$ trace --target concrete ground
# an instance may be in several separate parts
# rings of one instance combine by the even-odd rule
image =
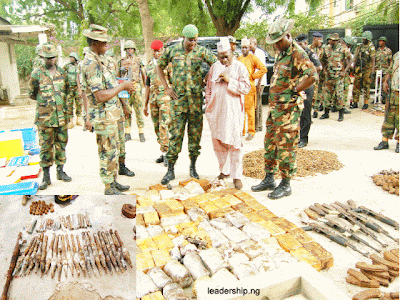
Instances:
[[[371,175],[387,169],[399,170],[398,154],[394,153],[395,141],[389,141],[390,150],[374,151],[373,149],[381,140],[380,130],[384,116],[376,116],[356,108],[350,115],[346,115],[343,122],[337,122],[338,113],[331,113],[330,119],[325,120],[313,119],[307,149],[326,150],[337,154],[344,167],[338,171],[324,175],[320,174],[307,178],[295,178],[292,182],[292,195],[278,201],[270,201],[267,196],[268,192],[252,193],[249,188],[260,181],[252,178],[243,178],[244,190],[252,195],[277,215],[284,217],[300,226],[299,212],[313,203],[329,203],[353,199],[357,204],[367,206],[392,218],[399,220],[398,208],[399,198],[386,192],[372,182]],[[94,134],[82,131],[82,126],[69,130],[69,142],[67,148],[67,162],[64,170],[74,179],[69,183],[60,182],[55,179],[55,167],[51,169],[52,184],[46,191],[41,191],[37,194],[62,194],[101,195],[104,189],[99,177],[97,148]],[[140,144],[135,124],[132,129],[133,140],[126,144],[127,152],[126,165],[137,173],[132,179],[121,175],[117,181],[131,186],[129,193],[134,193],[160,182],[166,171],[165,167],[154,162],[160,153],[150,118],[145,118],[145,130],[146,142]],[[345,283],[346,270],[360,261],[370,262],[370,260],[351,250],[337,245],[320,235],[310,232],[314,239],[334,255],[335,261],[334,267],[321,273],[334,281],[337,287],[346,292],[350,296],[363,289]],[[219,173],[217,160],[213,152],[210,132],[207,121],[205,121],[201,145],[202,147],[197,166],[198,172],[201,178],[214,179]],[[0,109],[0,129],[28,127],[33,125],[34,107],[8,107]],[[181,180],[189,178],[189,161],[187,147],[187,137],[175,168],[176,179],[170,183],[174,186]],[[244,142],[243,153],[263,148],[264,132],[258,132],[253,140]],[[398,278],[390,286],[387,290],[393,291],[399,288]],[[391,247],[399,247],[389,239],[382,237]],[[398,232],[385,225],[381,225],[398,237]],[[368,247],[356,244],[359,249],[372,253]],[[269,108],[264,106],[264,122]],[[16,233],[6,238],[14,241]],[[376,242],[365,238],[376,246]],[[10,256],[11,252],[7,251],[4,255]],[[229,179],[229,186],[233,186]]]

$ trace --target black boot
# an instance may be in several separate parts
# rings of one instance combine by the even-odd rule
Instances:
[[[317,110],[314,110],[313,114],[313,118],[317,118],[318,117],[318,113]]]
[[[196,170],[196,165],[195,167],[196,163],[197,157],[193,157],[189,160],[191,160],[190,169],[190,177],[197,179],[199,179],[199,176]]]
[[[165,185],[169,183],[171,180],[175,179],[174,168],[174,163],[171,163],[171,161],[168,165],[168,170],[166,174],[164,176],[161,182],[161,184]]]
[[[332,111],[333,112],[337,112],[338,111],[336,107],[337,106],[332,106],[331,112]]]
[[[397,142],[395,150],[395,153],[399,153],[399,142]]]
[[[285,196],[290,196],[291,194],[290,179],[284,178],[286,179],[282,179],[282,180],[276,189],[272,192],[268,194],[268,196],[269,198],[274,200],[279,199]]]
[[[325,108],[325,113],[319,118],[321,119],[325,119],[329,118],[329,111],[330,109],[329,108]]]
[[[46,189],[49,185],[51,185],[50,175],[49,171],[50,167],[43,167],[43,179],[41,185],[40,183],[39,189],[42,190]]]
[[[164,166],[167,167],[168,167],[168,160],[166,155],[164,155]]]
[[[344,114],[351,114],[351,111],[350,111],[345,108],[344,109]]]
[[[306,146],[307,146],[308,142],[308,141],[303,139],[302,141],[302,139],[299,141],[298,148],[302,148]]]
[[[272,190],[276,188],[276,186],[273,173],[267,173],[266,172],[265,177],[258,185],[254,186],[251,187],[251,190],[255,192],[263,191],[268,190]]]
[[[69,182],[73,179],[67,175],[63,170],[63,165],[57,165],[57,180],[61,180],[65,182]]]
[[[368,104],[364,104],[362,108],[362,110],[364,110],[368,109]]]
[[[339,116],[338,121],[340,122],[344,120],[344,108],[343,108],[339,110]]]
[[[318,109],[318,111],[323,111],[323,104],[321,103]]]
[[[124,162],[123,162],[119,164],[119,170],[118,174],[121,175],[125,175],[131,177],[135,176],[135,173],[127,168]]]
[[[110,185],[106,185],[104,193],[104,195],[125,195],[119,191],[114,187],[110,186],[113,184],[108,184]]]
[[[164,161],[165,156],[162,154],[161,155],[161,156],[155,160],[156,163],[160,163]]]
[[[111,183],[111,188],[113,188],[119,191],[126,191],[130,189],[130,186],[128,185],[123,185],[119,183],[114,180],[115,181]]]
[[[358,103],[357,102],[353,102],[350,106],[350,109],[358,108]]]
[[[131,140],[131,134],[129,133],[125,133],[125,142],[127,142]]]
[[[142,143],[146,141],[145,138],[144,133],[139,133],[139,138],[141,143],[142,141]]]
[[[385,142],[384,141],[380,142],[375,148],[374,146],[374,150],[378,150],[387,149],[389,148],[388,142]]]

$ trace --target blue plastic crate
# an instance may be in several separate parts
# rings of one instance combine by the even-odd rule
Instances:
[[[14,129],[10,131],[21,131],[23,136],[24,146],[24,150],[28,150],[36,148],[38,148],[38,139],[37,132],[36,128],[32,127],[30,128]]]
[[[17,156],[19,157],[14,157],[10,159],[9,163],[6,165],[10,167],[15,166],[27,166],[29,162],[29,156]]]
[[[0,195],[34,195],[36,194],[39,187],[39,183],[35,181],[23,181],[18,183],[6,185],[0,185]]]

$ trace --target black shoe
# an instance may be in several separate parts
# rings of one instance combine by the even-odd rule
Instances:
[[[125,142],[127,142],[131,140],[131,134],[129,133],[125,133]]]
[[[143,133],[139,133],[139,136],[140,142],[144,143],[146,141]]]
[[[321,103],[318,109],[318,111],[323,111],[324,110],[323,105],[322,103]]]
[[[120,163],[119,166],[119,170],[118,174],[120,175],[124,175],[130,177],[136,176],[135,175],[135,173],[127,168],[125,164],[126,163]]]
[[[57,180],[61,180],[65,182],[69,182],[73,179],[67,175],[63,170],[63,165],[58,165],[57,168]]]
[[[170,163],[168,165],[168,170],[166,174],[164,176],[161,182],[162,185],[165,185],[169,183],[170,181],[175,179],[174,168],[174,164]]]
[[[157,163],[165,162],[164,161],[164,157],[165,157],[162,153],[161,156],[154,161]]]
[[[198,157],[193,157],[192,159],[191,157],[190,172],[190,177],[197,179],[199,179],[199,176],[196,170],[196,166],[195,166],[197,158]]]
[[[368,104],[364,104],[362,108],[362,110],[368,109]]]
[[[291,194],[290,179],[282,179],[282,180],[276,189],[272,192],[268,194],[268,196],[269,198],[274,200],[279,199],[286,196],[290,196]]]
[[[107,188],[109,189],[105,189],[104,194],[105,195],[124,195],[124,194],[117,190],[118,189],[112,188]]]
[[[389,147],[388,142],[381,141],[375,148],[374,146],[374,150],[379,150],[388,149]]]
[[[350,106],[350,109],[358,108],[358,103],[357,102],[353,102]]]
[[[119,183],[114,180],[115,181],[111,183],[111,188],[113,188],[119,191],[126,191],[130,189],[130,186],[128,185],[123,185]]]
[[[309,141],[304,140],[300,140],[298,146],[298,148],[302,148],[306,146],[307,146],[308,142]]]
[[[164,166],[167,167],[168,167],[168,160],[165,154],[164,157]]]
[[[325,113],[319,118],[322,119],[328,119],[329,117],[329,108],[325,108]]]
[[[273,173],[266,173],[266,174],[263,180],[257,185],[251,187],[251,190],[255,192],[263,191],[268,190],[274,190],[276,187],[276,185]]]
[[[318,116],[318,112],[315,110],[313,113],[313,118],[317,118]]]
[[[43,177],[42,182],[39,187],[40,190],[44,190],[45,189],[50,185],[51,185],[50,175],[49,171],[50,167],[43,167]]]
[[[344,109],[344,114],[351,114],[351,111],[350,111],[345,108]]]
[[[344,120],[344,108],[343,108],[339,110],[339,116],[338,121],[340,122]]]
[[[399,153],[399,142],[398,142],[395,149],[395,153]]]
[[[338,111],[336,107],[337,106],[332,106],[331,112],[332,111],[333,112],[337,112]]]

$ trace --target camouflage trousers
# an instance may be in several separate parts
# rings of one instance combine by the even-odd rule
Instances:
[[[337,78],[331,79],[325,81],[323,92],[324,96],[324,108],[329,108],[332,104],[339,110],[343,108],[344,106],[344,79],[341,77]]]
[[[179,154],[181,152],[185,129],[187,122],[187,132],[188,140],[189,158],[195,158],[199,156],[201,147],[200,144],[203,126],[203,116],[202,112],[179,112],[171,111],[170,136],[169,145],[167,154],[168,162],[175,164]]]
[[[321,103],[323,103],[323,90],[324,82],[323,80],[319,80],[317,85],[316,83],[315,86],[313,100],[312,105],[313,103],[313,108],[317,111]]]
[[[392,140],[394,134],[394,140],[400,141],[399,140],[399,92],[396,92],[392,91],[391,94],[390,101],[386,101],[385,113],[385,117],[384,122],[381,129],[382,135],[382,136]]]
[[[272,108],[268,116],[266,124],[266,132],[264,140],[264,144],[265,152],[264,157],[266,173],[276,173],[279,168],[282,178],[290,179],[297,170],[296,162],[297,150],[297,146],[299,139],[299,129],[300,131],[299,121],[301,113],[301,109],[297,106],[283,110],[275,108]]]
[[[158,96],[160,95],[154,95],[154,99],[150,102],[150,110],[151,116],[154,126],[155,132],[157,136],[157,142],[159,143],[161,152],[165,154],[168,150],[169,138],[170,114],[170,97],[167,95]]]
[[[100,170],[100,177],[104,185],[112,183],[117,176],[118,169],[119,147],[118,127],[117,122],[109,124],[103,125],[95,125],[96,138],[98,147],[99,162]]]
[[[77,86],[69,86],[67,98],[67,114],[71,117],[71,121],[74,114],[74,105],[75,107],[75,111],[77,116],[82,116],[82,103],[81,99],[78,94],[78,91]]]
[[[344,78],[344,105],[348,104],[346,103],[352,98],[349,95],[349,87],[351,83],[351,79],[349,74],[346,74]]]
[[[130,131],[132,123],[132,106],[134,110],[136,118],[136,123],[139,129],[140,128],[144,128],[143,111],[142,95],[142,91],[140,83],[136,83],[136,89],[134,93],[132,94],[128,100],[127,107],[129,111],[130,116],[125,120],[125,128],[127,133],[130,133]]]
[[[117,123],[118,132],[119,150],[119,163],[121,163],[125,161],[126,154],[125,147],[125,132],[124,125],[125,127],[125,122],[123,118],[121,118]]]
[[[359,73],[355,74],[352,97],[354,103],[358,103],[361,93],[363,93],[364,97],[364,104],[368,104],[370,95],[371,75],[371,71],[372,70],[368,69],[364,71]]]
[[[41,148],[40,151],[40,167],[49,167],[53,165],[54,159],[57,166],[58,165],[63,165],[66,161],[66,157],[65,150],[68,140],[68,134],[67,125],[57,127],[52,127],[38,126],[39,143]]]

